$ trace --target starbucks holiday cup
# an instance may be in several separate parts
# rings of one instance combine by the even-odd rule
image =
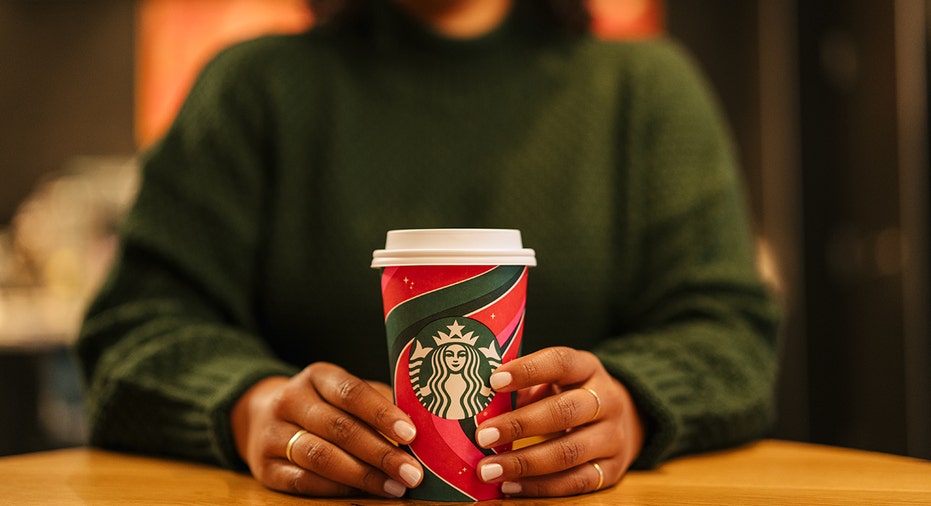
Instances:
[[[422,463],[425,472],[422,484],[408,492],[408,497],[437,501],[477,501],[503,497],[499,484],[488,484],[480,480],[475,469],[479,460],[488,455],[510,450],[510,444],[489,450],[481,448],[475,440],[476,427],[485,420],[513,409],[514,394],[495,394],[488,380],[496,368],[519,355],[524,319],[528,267],[536,265],[534,250],[523,248],[520,231],[500,229],[422,229],[388,231],[385,248],[374,252],[372,267],[382,269],[382,289],[389,358],[395,402],[414,420],[418,436],[406,449]]]

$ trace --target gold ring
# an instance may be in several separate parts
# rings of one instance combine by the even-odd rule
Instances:
[[[288,461],[297,466],[292,457],[292,450],[294,445],[302,435],[309,433],[305,429],[300,429],[292,436],[287,444],[286,449],[286,457]]]
[[[593,389],[589,388],[583,388],[587,391],[593,395],[595,399],[597,404],[596,406],[596,410],[592,417],[590,421],[594,421],[600,413],[602,406],[602,402],[599,396]]]
[[[595,469],[598,472],[599,476],[598,482],[594,490],[595,491],[600,490],[604,483],[604,474],[602,469],[598,463],[591,461],[593,462],[589,462]]]

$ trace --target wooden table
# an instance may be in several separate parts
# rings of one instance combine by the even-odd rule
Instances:
[[[832,505],[843,504],[931,504],[931,462],[882,454],[790,442],[767,440],[733,450],[676,459],[655,470],[629,473],[618,486],[594,494],[565,498],[499,501],[503,504],[564,505],[658,505],[735,504],[743,505],[780,504]],[[110,505],[306,505],[316,504],[359,505],[425,504],[417,501],[394,501],[362,497],[339,500],[313,500],[289,496],[265,489],[249,476],[201,465],[85,449],[72,449],[0,458],[0,503],[22,506],[68,504]]]

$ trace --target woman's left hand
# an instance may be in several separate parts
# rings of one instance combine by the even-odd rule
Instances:
[[[619,481],[639,453],[643,442],[643,427],[635,406],[626,388],[606,371],[599,359],[593,353],[563,347],[545,349],[509,362],[498,368],[491,378],[491,386],[499,393],[518,391],[518,407],[513,411],[486,421],[477,428],[476,437],[481,446],[490,448],[534,436],[548,438],[540,443],[482,459],[477,468],[478,476],[486,482],[501,483],[502,492],[510,496],[566,496],[591,492],[613,485]]]

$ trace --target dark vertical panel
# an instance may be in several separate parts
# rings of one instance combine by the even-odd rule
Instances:
[[[779,1],[667,0],[668,30],[692,50],[714,84],[736,133],[759,231],[770,240],[781,266],[787,319],[783,337],[779,408],[781,420],[775,436],[927,457],[931,427],[926,423],[931,403],[929,340],[929,233],[927,139],[915,141],[913,127],[927,124],[927,104],[910,102],[901,95],[922,66],[901,59],[910,42],[903,37],[901,8],[907,5],[913,16],[919,2],[855,0]]]
[[[905,412],[903,364],[902,294],[900,253],[899,188],[895,95],[894,2],[828,0],[799,3],[801,123],[805,221],[806,310],[810,383],[811,436],[814,441],[905,454]]]
[[[810,420],[808,396],[809,383],[804,304],[805,299],[802,248],[802,174],[800,158],[797,39],[796,0],[759,0],[758,7],[760,90],[760,121],[762,228],[774,259],[778,291],[783,309],[784,319],[780,337],[779,355],[780,360],[777,402],[779,417],[774,437],[808,441]]]
[[[897,0],[895,9],[897,105],[900,169],[901,228],[907,254],[903,254],[903,316],[905,360],[907,443],[909,455],[927,459],[931,458],[931,320],[928,313],[931,306],[931,206],[929,202],[931,178],[929,163],[928,95],[929,91],[928,66],[928,0]]]

